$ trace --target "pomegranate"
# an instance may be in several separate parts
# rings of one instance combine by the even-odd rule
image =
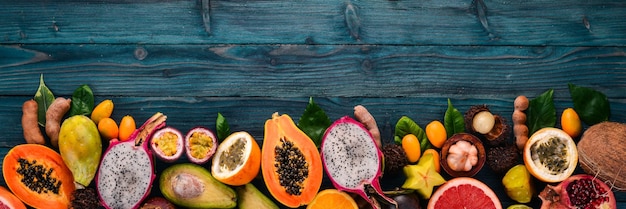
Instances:
[[[610,188],[605,183],[591,175],[585,174],[578,174],[570,177],[555,186],[549,185],[538,195],[542,201],[541,209],[616,209],[616,200],[614,195]]]

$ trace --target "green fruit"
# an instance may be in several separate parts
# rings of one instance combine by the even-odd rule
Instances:
[[[84,186],[88,186],[90,184],[94,177],[98,167],[102,153],[102,144],[100,136],[95,123],[89,118],[83,115],[76,115],[66,119],[62,124],[60,129],[58,142],[60,155],[65,163],[69,168],[73,175],[74,181]]]
[[[512,206],[507,207],[507,209],[531,209],[533,208],[526,205],[520,204],[516,204],[514,205],[510,205]]]
[[[507,195],[512,199],[518,202],[522,203],[526,203],[530,202],[532,198],[535,191],[534,190],[532,182],[531,175],[527,169],[524,165],[517,165],[508,170],[502,180],[502,184],[504,185]]]
[[[177,205],[190,208],[235,208],[237,196],[233,189],[218,181],[204,167],[191,163],[175,164],[167,168],[162,172],[159,181],[160,191],[166,199]]]
[[[278,209],[279,207],[271,200],[257,189],[251,182],[242,186],[236,188],[238,201],[238,208],[243,209]]]

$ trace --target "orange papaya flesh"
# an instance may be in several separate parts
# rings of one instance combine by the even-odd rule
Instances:
[[[264,140],[263,141],[261,166],[263,178],[267,188],[270,193],[277,201],[286,206],[292,208],[296,208],[300,206],[309,204],[313,199],[320,189],[323,176],[323,169],[320,155],[318,150],[312,140],[302,131],[297,127],[289,115],[285,114],[279,116],[277,112],[273,114],[272,119],[268,119],[265,124]],[[292,173],[297,173],[296,178],[287,177]]]
[[[5,182],[14,195],[29,206],[36,208],[48,208],[52,209],[61,208],[67,209],[70,205],[71,196],[75,189],[73,175],[62,159],[59,153],[43,145],[35,144],[23,144],[14,147],[8,152],[3,161],[2,169]]]
[[[0,186],[0,208],[21,209],[26,209],[26,207],[23,202],[12,193],[6,188],[2,186]]]

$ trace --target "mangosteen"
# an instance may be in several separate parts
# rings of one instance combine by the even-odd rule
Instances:
[[[420,203],[420,199],[416,192],[408,192],[408,189],[407,192],[401,192],[401,194],[394,195],[390,195],[397,203],[398,204],[397,208],[394,205],[386,204],[383,206],[387,209],[417,209],[421,209],[422,207]]]

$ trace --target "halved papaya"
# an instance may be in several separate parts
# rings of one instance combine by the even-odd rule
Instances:
[[[261,165],[262,173],[264,181],[271,195],[280,203],[288,207],[295,208],[300,206],[309,204],[313,199],[320,189],[323,176],[323,169],[319,152],[312,140],[302,131],[297,127],[290,116],[285,114],[279,116],[278,113],[274,113],[271,118],[266,121],[265,125]]]
[[[69,208],[71,196],[75,189],[74,180],[73,175],[62,159],[59,153],[43,145],[35,144],[22,144],[14,147],[8,152],[3,161],[2,169],[5,182],[14,195],[18,197],[24,203],[35,208],[65,209]]]
[[[12,193],[6,188],[2,186],[0,186],[0,208],[19,209],[26,209],[26,207],[23,202]]]

